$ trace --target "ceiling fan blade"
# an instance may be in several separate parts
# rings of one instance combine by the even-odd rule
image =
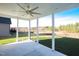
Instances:
[[[27,10],[19,4],[17,2],[17,5],[25,11]]]
[[[35,14],[39,14],[40,15],[42,13],[32,12],[30,13]]]
[[[32,9],[29,11],[33,11],[39,8],[40,7],[36,7]]]
[[[27,8],[30,9],[30,5],[27,5]]]
[[[23,11],[11,10],[13,12],[26,12],[24,11]]]

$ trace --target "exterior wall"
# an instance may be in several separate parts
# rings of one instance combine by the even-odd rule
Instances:
[[[10,25],[8,24],[4,24],[0,23],[0,36],[9,36],[10,34]]]

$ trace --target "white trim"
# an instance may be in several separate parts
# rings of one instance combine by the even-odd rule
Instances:
[[[36,42],[39,43],[39,28],[38,30],[39,26],[39,19],[37,17],[37,25],[36,23],[37,27],[36,29],[37,33],[36,31],[37,38]]]
[[[17,22],[16,33],[16,42],[18,42],[18,29],[19,23],[19,19],[17,17]]]
[[[54,14],[52,14],[52,50],[55,50],[55,29],[54,24],[55,26],[54,22],[55,24],[54,19]]]
[[[28,20],[29,22],[28,33],[28,40],[32,39],[31,38],[31,22],[32,21]]]

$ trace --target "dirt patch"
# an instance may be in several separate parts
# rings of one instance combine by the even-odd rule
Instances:
[[[79,33],[71,33],[60,31],[59,32],[55,32],[57,36],[69,37],[75,38],[79,38]]]

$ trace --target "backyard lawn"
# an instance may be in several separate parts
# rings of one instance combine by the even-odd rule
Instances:
[[[55,40],[56,42],[55,42],[55,45],[56,45],[56,50],[70,56],[79,56],[79,39],[76,39],[76,38],[60,37],[60,38],[56,37],[56,40]],[[50,37],[42,36],[39,37],[41,40],[39,41],[42,44],[48,47],[51,48],[51,38]],[[0,40],[0,45],[8,44],[9,43],[15,42],[16,41],[15,38],[8,38],[4,40],[4,39]],[[36,36],[34,36],[31,38],[34,40],[36,39]],[[20,39],[26,38],[26,37],[20,37]],[[27,37],[28,38],[28,37]],[[25,40],[25,39],[24,40]]]
[[[79,39],[73,38],[61,37],[63,38],[56,38],[55,42],[56,50],[67,55],[72,56],[79,56]],[[51,48],[51,40],[49,39],[45,39],[47,40],[40,40],[40,43],[50,48]]]
[[[11,43],[16,42],[16,38],[14,37],[0,37],[0,45],[8,44]],[[42,40],[48,39],[52,37],[50,36],[45,36],[47,35],[43,36],[39,36],[39,39]],[[28,37],[24,36],[20,36],[19,39],[19,41],[23,41],[28,39]],[[32,36],[31,38],[32,40],[36,40],[37,37],[36,36]]]

